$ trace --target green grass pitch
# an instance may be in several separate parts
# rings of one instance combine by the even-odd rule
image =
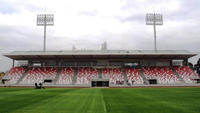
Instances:
[[[200,113],[200,88],[49,88],[45,89],[21,88],[0,88],[0,113]]]

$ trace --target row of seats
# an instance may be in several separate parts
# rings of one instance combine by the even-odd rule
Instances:
[[[32,69],[31,67],[27,74],[22,80],[19,84],[32,84],[42,82],[45,80],[43,79],[49,79],[54,80],[56,76],[58,73],[58,68],[56,67],[33,67]],[[178,80],[177,76],[174,73],[170,67],[143,67],[142,70],[144,74],[144,76],[148,79],[157,79],[157,82],[162,84],[163,83],[176,83]],[[97,78],[99,78],[98,73],[98,69],[94,68],[86,67],[82,67],[84,68],[78,68],[77,73],[76,85],[77,84],[90,84],[91,80]],[[124,79],[123,68],[106,68],[102,69],[102,78],[110,80],[108,81],[112,84],[124,83]],[[72,84],[74,77],[75,73],[75,69],[70,67],[62,68],[62,69],[55,84]],[[175,70],[183,80],[187,83],[193,83],[194,79],[198,78],[198,75],[191,69],[187,66],[183,66],[181,67],[174,67]],[[13,67],[3,78],[10,80],[7,82],[15,84],[19,79],[20,79],[27,69],[27,67]],[[133,84],[143,84],[144,82],[141,76],[140,69],[126,68],[125,67],[126,76],[127,74],[128,83]]]
[[[145,77],[148,79],[157,79],[157,82],[162,84],[169,83],[176,83],[178,79],[170,67],[143,67],[142,69]]]
[[[93,79],[98,78],[98,70],[94,68],[90,68],[86,67],[87,68],[79,68],[78,71],[76,84],[89,84],[92,78]],[[118,82],[116,81],[123,82],[124,82],[124,77],[122,71],[122,69],[114,68],[115,69],[105,68],[107,69],[102,69],[102,77],[108,79],[109,79],[111,84],[115,84]],[[72,82],[74,75],[74,69],[72,68],[66,68],[62,69],[61,73],[57,81],[57,84],[72,84]],[[139,84],[143,84],[143,80],[140,75],[138,69],[128,69],[126,70],[128,74],[128,78],[130,82],[130,83]]]
[[[131,68],[130,69],[126,69],[127,79],[128,77],[128,83],[133,84],[131,85],[136,84],[143,84],[143,80],[141,76],[140,70],[139,69],[135,69]]]
[[[181,78],[183,78],[183,80],[187,83],[192,83],[195,81],[193,80],[199,78],[198,74],[197,76],[197,73],[194,72],[190,67],[186,66],[181,66],[183,67],[174,67],[174,68]]]
[[[13,84],[14,84],[19,80],[26,70],[28,68],[24,67],[15,67],[11,68],[11,69],[3,78],[8,80],[8,83]]]
[[[57,84],[72,84],[73,79],[74,75],[74,71],[75,72],[73,68],[70,67],[66,68],[68,67],[64,68],[63,68],[60,74],[56,83]]]
[[[27,74],[20,83],[23,84],[28,84],[41,83],[45,80],[43,79],[47,79],[54,80],[56,75],[58,71],[58,68],[56,67],[33,67]]]
[[[79,68],[78,71],[76,84],[89,84],[90,83],[92,79],[98,78],[98,70],[96,68],[92,68],[86,67],[84,68]]]
[[[112,84],[117,84],[117,82],[124,82],[124,76],[122,70],[122,68],[106,68],[102,69],[102,77],[110,80],[108,81]]]

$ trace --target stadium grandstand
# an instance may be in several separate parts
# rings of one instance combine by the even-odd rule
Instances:
[[[49,86],[66,86],[93,87],[111,87],[126,86],[159,85],[182,85],[180,84],[188,85],[192,84],[192,85],[200,83],[200,78],[198,74],[192,69],[188,65],[188,59],[196,55],[197,54],[184,50],[156,50],[158,51],[150,50],[70,50],[66,51],[45,51],[47,52],[39,51],[17,51],[5,54],[3,55],[13,60],[13,67],[2,78],[2,83],[5,85],[15,85],[32,86],[36,83],[43,83]],[[15,61],[21,62],[22,60],[27,62],[16,65]]]

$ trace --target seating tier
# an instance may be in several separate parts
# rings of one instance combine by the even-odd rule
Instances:
[[[175,83],[179,80],[178,79],[170,67],[145,67],[141,68],[143,69],[144,76],[148,79],[157,79],[157,82],[162,84],[171,83]]]
[[[27,74],[20,83],[21,84],[29,84],[40,83],[44,82],[45,79],[54,80],[56,75],[58,71],[58,68],[54,67],[33,67]]]

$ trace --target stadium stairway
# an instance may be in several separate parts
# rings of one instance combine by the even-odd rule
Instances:
[[[59,70],[58,71],[54,80],[53,83],[55,85],[61,72],[63,68],[61,67],[57,69]]]
[[[144,82],[144,84],[148,84],[149,83],[145,76],[144,75],[143,71],[140,67],[139,71],[140,69],[141,76]]]
[[[126,86],[128,84],[128,80],[127,76],[126,71],[127,70],[123,69],[122,70],[124,77],[124,82]]]
[[[75,68],[74,71],[74,77],[72,81],[73,86],[75,83],[76,85],[78,71],[78,68]]]
[[[100,78],[101,80],[102,76],[102,69],[98,69],[98,78]]]
[[[17,84],[19,84],[22,80],[27,74],[31,68],[32,67],[28,67],[27,69],[21,77],[16,83]]]
[[[175,67],[171,67],[172,70],[176,76],[179,80],[180,83],[184,83],[186,82],[182,79],[184,78],[181,78],[174,68]]]

